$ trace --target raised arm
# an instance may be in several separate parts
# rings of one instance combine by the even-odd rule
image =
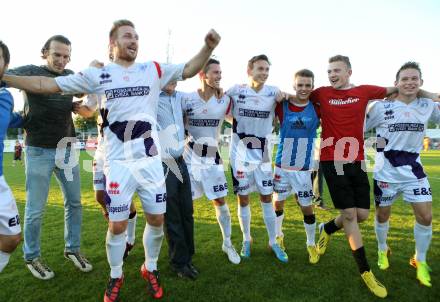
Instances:
[[[186,63],[182,75],[183,79],[190,78],[197,74],[203,67],[211,55],[213,51],[219,43],[221,38],[219,34],[215,30],[211,29],[207,34],[205,38],[205,44],[196,56],[194,56],[191,60]]]
[[[6,83],[9,87],[11,87],[38,94],[45,94],[58,93],[62,91],[58,86],[54,78],[39,76],[17,76],[5,74],[1,80]]]

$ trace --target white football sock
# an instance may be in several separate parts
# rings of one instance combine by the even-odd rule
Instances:
[[[383,223],[378,222],[376,217],[375,222],[375,229],[376,237],[378,244],[378,249],[381,251],[385,251],[388,249],[387,242],[387,237],[389,229],[389,220]]]
[[[426,261],[426,255],[430,245],[432,237],[432,224],[429,226],[425,226],[415,222],[414,229],[414,235],[416,246],[416,260],[420,262]]]
[[[148,271],[152,272],[157,269],[157,261],[159,256],[162,243],[164,235],[163,228],[163,224],[159,227],[149,225],[147,222],[143,234],[143,240],[145,255],[145,264]]]
[[[128,224],[126,233],[127,237],[126,238],[126,242],[132,245],[134,244],[135,240],[135,232],[136,228],[137,214],[132,218],[130,219],[129,217],[128,222]]]
[[[315,246],[315,240],[316,226],[316,222],[312,224],[308,224],[304,222],[303,222],[306,234],[307,240],[307,246]]]
[[[229,209],[227,204],[225,203],[224,205],[220,206],[215,206],[217,220],[219,224],[222,234],[223,238],[223,242],[226,246],[230,246],[232,245],[231,240],[231,218]]]
[[[263,218],[265,223],[269,238],[269,245],[271,246],[276,243],[276,226],[275,228],[276,215],[272,205],[272,203],[267,203],[261,202],[261,206],[263,211]]]
[[[246,241],[251,241],[250,228],[251,214],[249,205],[243,207],[239,205],[238,208],[238,217],[241,230],[243,234],[243,240]]]
[[[120,278],[122,275],[123,257],[125,250],[126,243],[125,242],[125,232],[117,235],[112,234],[108,229],[106,239],[106,249],[108,262],[110,266],[111,272],[110,271],[111,278]]]
[[[282,231],[282,225],[284,217],[284,212],[282,215],[278,216],[276,216],[276,236],[283,237],[284,235]]]
[[[11,254],[4,252],[0,250],[0,273],[1,273],[8,263],[10,258]]]

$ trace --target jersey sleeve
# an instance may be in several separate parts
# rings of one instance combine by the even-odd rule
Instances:
[[[180,81],[184,79],[182,77],[185,64],[162,64],[154,63],[156,66],[160,80],[160,84],[161,88],[165,87],[169,82],[174,81]]]
[[[56,77],[55,80],[57,84],[62,91],[67,94],[80,94],[84,93],[91,94],[101,94],[104,92],[100,90],[99,76],[101,72],[98,68],[91,67],[73,75]]]
[[[312,91],[312,93],[310,95],[310,100],[311,100],[313,104],[318,104],[319,106],[319,103],[320,95],[322,91],[322,87],[318,88]]]
[[[238,85],[234,85],[234,86],[228,89],[225,93],[227,95],[231,98],[232,98],[236,95],[238,94],[238,87],[239,87]]]
[[[440,103],[436,102],[434,102],[434,106],[433,111],[429,119],[435,123],[440,124]]]
[[[14,112],[11,113],[10,121],[8,127],[9,128],[21,128],[23,125],[23,120],[22,116],[18,113]]]
[[[381,109],[383,105],[379,100],[375,100],[368,104],[366,118],[365,131],[368,131],[379,126],[382,119]]]
[[[364,85],[360,86],[364,91],[367,96],[368,101],[378,99],[382,99],[386,97],[386,94],[387,90],[385,87],[370,85]]]

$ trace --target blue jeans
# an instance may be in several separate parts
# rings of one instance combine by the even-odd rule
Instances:
[[[64,196],[65,220],[64,236],[65,240],[65,250],[71,252],[75,252],[79,251],[80,245],[81,225],[82,219],[82,210],[80,192],[80,186],[79,167],[78,163],[72,167],[65,167],[71,152],[77,152],[69,148],[61,150],[46,148],[27,146],[26,151],[26,201],[24,227],[24,241],[23,250],[25,260],[31,260],[40,256],[40,235],[42,219],[47,200],[51,176],[54,172]]]

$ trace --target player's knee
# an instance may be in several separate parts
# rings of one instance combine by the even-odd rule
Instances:
[[[353,209],[344,209],[342,212],[342,217],[345,222],[352,222],[357,221],[357,215],[356,210],[352,208]]]
[[[241,207],[245,207],[249,205],[249,199],[248,195],[238,195],[238,202]]]
[[[149,225],[159,227],[163,225],[164,221],[164,215],[162,214],[146,214],[146,218],[147,222]]]
[[[104,191],[102,190],[98,190],[96,191],[95,192],[95,200],[102,205],[104,204]]]
[[[3,252],[10,253],[14,252],[20,243],[22,239],[21,234],[19,234],[12,236],[8,236],[7,239],[2,240],[1,249]]]
[[[376,209],[376,220],[380,223],[384,223],[388,221],[389,219],[389,214],[386,212],[382,211],[378,209]]]
[[[275,211],[283,211],[284,207],[284,201],[275,201],[274,204]]]
[[[432,213],[419,213],[416,217],[417,222],[420,224],[427,226],[431,225],[432,221]]]
[[[271,203],[272,201],[272,195],[270,194],[268,195],[260,195],[260,198],[261,202],[266,203]]]
[[[109,229],[112,234],[117,235],[118,235],[126,231],[128,221],[126,220],[127,221],[110,222],[109,225]]]
[[[366,212],[364,211],[360,212],[358,212],[357,215],[357,220],[359,223],[364,221],[368,219],[369,213],[367,210]]]

